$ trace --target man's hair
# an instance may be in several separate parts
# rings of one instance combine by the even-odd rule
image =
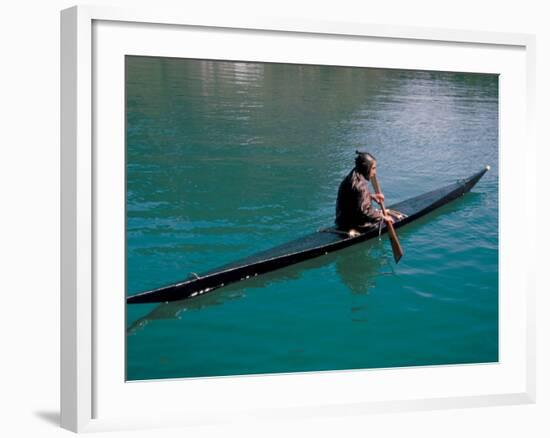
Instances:
[[[366,175],[368,175],[373,164],[376,160],[374,156],[368,152],[364,152],[356,150],[355,166],[358,171],[360,171]]]

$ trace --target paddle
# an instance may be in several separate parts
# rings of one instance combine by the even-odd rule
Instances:
[[[387,228],[391,243],[394,259],[397,264],[404,253],[400,244],[392,222],[390,221],[386,221]],[[381,194],[380,186],[377,179],[374,174],[370,179],[373,186],[377,194]],[[387,212],[383,202],[380,202],[381,208],[384,215],[387,215]]]

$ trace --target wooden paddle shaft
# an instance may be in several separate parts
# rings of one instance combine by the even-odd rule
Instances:
[[[371,178],[371,182],[375,190],[376,194],[381,194],[381,190],[377,179],[376,176],[372,176]],[[383,214],[386,215],[387,213],[385,207],[384,202],[382,202],[380,203]]]

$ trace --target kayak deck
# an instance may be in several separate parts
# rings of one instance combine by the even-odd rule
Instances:
[[[331,232],[331,229],[320,230],[283,244],[257,253],[197,275],[178,283],[134,295],[127,298],[127,304],[176,301],[204,294],[220,287],[313,258],[365,241],[387,231],[384,223],[379,231],[378,225],[362,231],[359,235],[351,237],[344,232]],[[488,169],[488,167],[468,178],[427,193],[417,196],[393,205],[388,208],[402,213],[406,216],[395,222],[393,227],[398,228],[424,215],[470,191]]]

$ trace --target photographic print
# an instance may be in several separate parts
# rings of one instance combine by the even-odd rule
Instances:
[[[130,56],[126,56],[126,377],[129,381],[423,366],[491,363],[499,361],[498,219],[499,77],[493,74]]]

